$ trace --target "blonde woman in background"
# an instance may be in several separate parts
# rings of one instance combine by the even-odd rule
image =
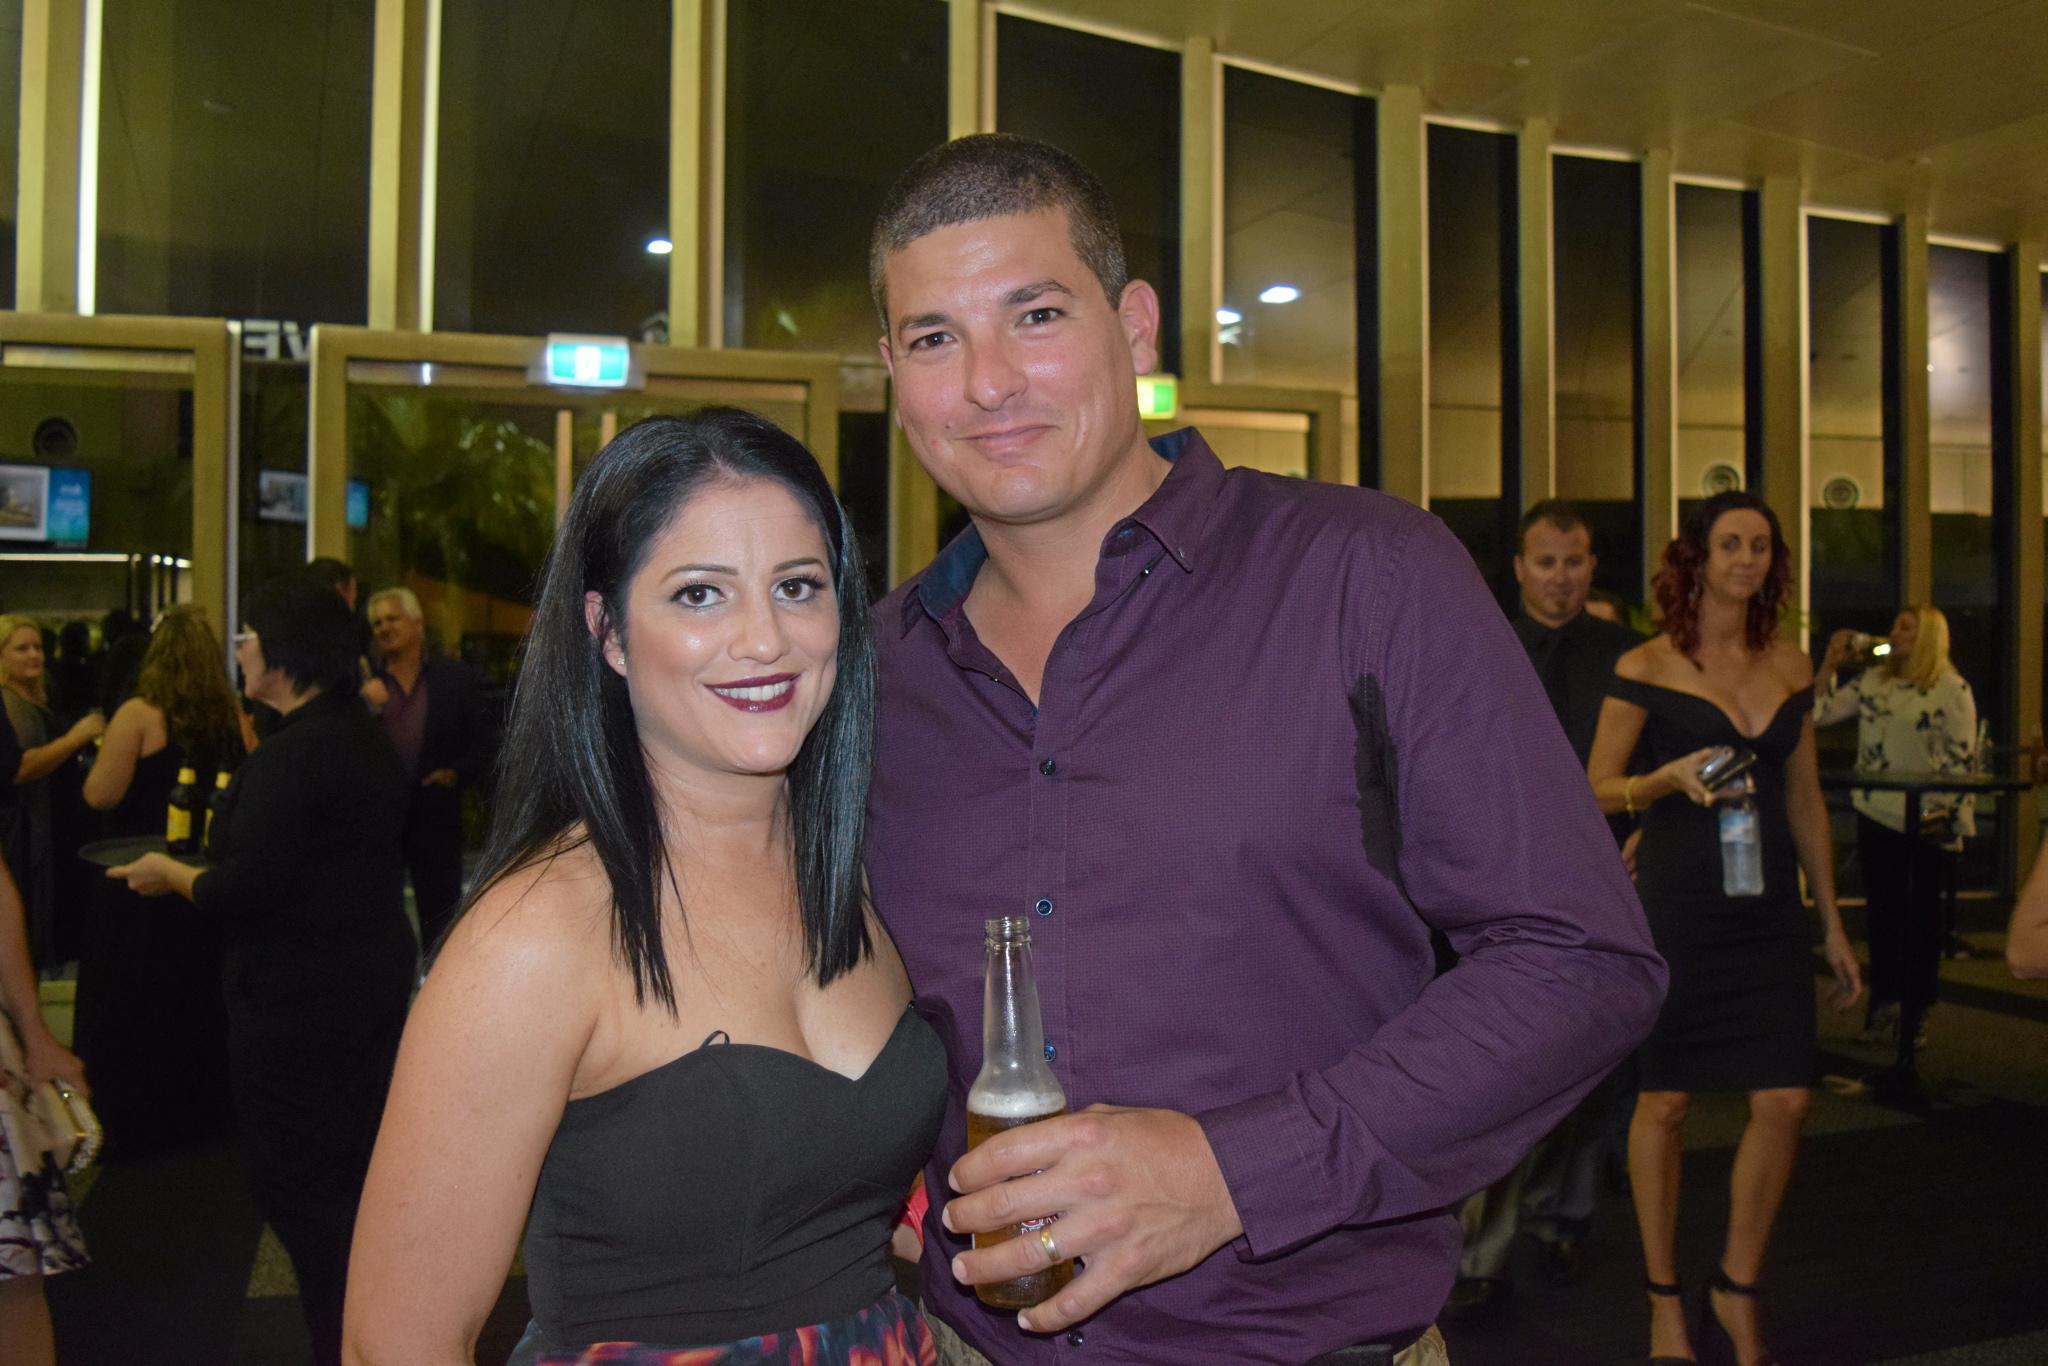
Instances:
[[[41,627],[35,619],[19,615],[0,616],[0,696],[23,755],[16,773],[0,777],[11,779],[10,802],[0,801],[0,811],[11,805],[14,814],[0,838],[26,907],[27,934],[35,961],[46,969],[55,969],[55,855],[48,779],[66,762],[105,731],[105,718],[97,711],[90,712],[66,731],[55,735],[55,717],[49,705]]]
[[[1864,1039],[1876,1043],[1898,1028],[1902,1010],[1923,1019],[1935,1000],[1941,951],[1947,928],[1939,898],[1950,883],[1963,838],[1975,833],[1973,797],[1929,792],[1922,797],[1920,830],[1906,830],[1904,794],[1856,789],[1852,794],[1867,907],[1872,989]],[[1971,772],[1977,756],[1978,717],[1971,688],[1950,663],[1948,619],[1937,607],[1921,605],[1904,608],[1890,627],[1888,656],[1844,681],[1840,676],[1858,652],[1856,632],[1838,629],[1831,638],[1817,677],[1816,723],[1826,725],[1857,718],[1857,768],[1872,773],[1954,774]],[[1905,900],[1910,881],[1912,905]]]

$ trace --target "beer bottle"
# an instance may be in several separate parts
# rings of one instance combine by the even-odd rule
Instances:
[[[174,855],[185,855],[195,851],[197,843],[193,828],[193,810],[200,803],[195,768],[183,765],[178,771],[177,780],[168,795],[165,832],[167,851]]]
[[[1020,916],[985,920],[986,969],[983,1065],[969,1092],[967,1104],[968,1145],[971,1149],[999,1132],[1066,1113],[1066,1100],[1062,1087],[1045,1061],[1042,1019],[1031,956],[1029,922]],[[1073,1267],[1070,1257],[1036,1272],[1004,1282],[976,1286],[976,1295],[982,1303],[1002,1309],[1025,1309],[1049,1299],[1072,1279]],[[1002,1230],[974,1235],[975,1248],[988,1247],[1020,1236],[1034,1238],[1058,1216],[1029,1219]]]
[[[211,835],[216,816],[226,807],[226,795],[232,776],[228,770],[216,770],[215,789],[207,801],[204,823],[204,832],[199,844],[199,851],[203,854],[212,848]]]

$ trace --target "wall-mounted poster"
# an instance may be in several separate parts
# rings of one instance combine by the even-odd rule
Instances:
[[[303,523],[307,521],[308,497],[307,477],[302,473],[258,469],[258,519],[268,521]]]
[[[50,469],[39,466],[0,464],[0,540],[42,542],[48,539],[47,531]]]

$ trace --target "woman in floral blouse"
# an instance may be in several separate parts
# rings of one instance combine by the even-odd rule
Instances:
[[[1855,633],[1839,629],[1830,640],[1816,682],[1816,723],[1858,720],[1857,768],[1870,772],[1958,773],[1971,771],[1976,759],[1978,719],[1971,688],[1950,663],[1948,619],[1933,605],[1902,609],[1891,628],[1887,658],[1842,682],[1837,676],[1857,652]],[[1955,858],[1964,837],[1975,833],[1973,797],[1928,792],[1922,799],[1920,831],[1906,831],[1904,794],[1857,789],[1851,795],[1858,818],[1858,844],[1868,905],[1872,989],[1866,1035],[1873,1042],[1896,1023],[1902,1000],[1911,995],[1923,1008],[1932,1006],[1946,924],[1938,899],[1953,879]],[[1910,869],[1915,904],[1904,904]]]

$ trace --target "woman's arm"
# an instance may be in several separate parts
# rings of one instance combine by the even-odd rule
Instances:
[[[26,784],[49,776],[106,729],[106,721],[98,711],[92,711],[78,721],[62,736],[45,744],[24,750],[22,762],[14,780],[17,784]]]
[[[1837,982],[1836,1009],[1846,1009],[1861,997],[1862,987],[1859,965],[1849,944],[1837,904],[1830,821],[1819,779],[1814,721],[1810,715],[1803,720],[1801,737],[1786,765],[1786,812],[1796,853],[1823,923],[1824,953]]]
[[[141,897],[154,897],[175,893],[189,901],[196,901],[194,889],[198,880],[207,870],[180,861],[162,853],[147,853],[128,864],[107,869],[105,877],[127,883],[130,891]]]
[[[1603,814],[1639,813],[1666,796],[1681,792],[1696,803],[1708,804],[1715,798],[1697,779],[1699,767],[1712,752],[1711,747],[1680,757],[1646,774],[1628,775],[1625,770],[1642,732],[1646,711],[1634,704],[1610,695],[1603,701],[1594,741],[1588,757],[1587,774]],[[1617,669],[1625,677],[1635,676],[1622,667]]]
[[[83,1063],[51,1035],[41,1015],[39,996],[27,942],[23,904],[17,888],[4,862],[0,862],[0,1006],[11,1020],[22,1043],[25,1064],[32,1084],[58,1077],[86,1091]]]
[[[2038,851],[2030,874],[2016,901],[2008,929],[2006,956],[2009,967],[2015,976],[2022,978],[2048,977],[2048,841],[2044,841],[2042,848]]]
[[[455,924],[411,1012],[356,1224],[344,1329],[344,1360],[351,1366],[471,1366],[479,1333],[500,1293],[528,1212],[542,1160],[557,1129],[605,990],[617,983],[601,921],[552,885],[533,890],[530,874],[501,884]]]
[[[155,708],[138,698],[123,703],[107,726],[98,754],[83,784],[83,798],[94,810],[105,811],[115,808],[128,791],[149,727],[150,714]]]

